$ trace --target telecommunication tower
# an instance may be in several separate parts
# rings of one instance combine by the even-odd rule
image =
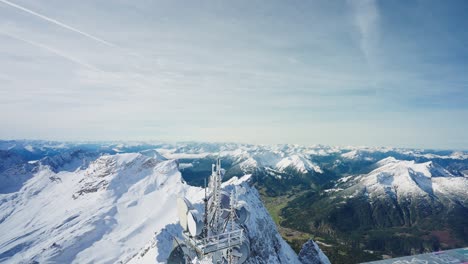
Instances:
[[[212,172],[209,178],[208,187],[205,183],[205,195],[203,201],[203,212],[199,212],[185,197],[179,197],[177,201],[178,206],[179,222],[183,229],[183,240],[175,239],[175,246],[168,259],[168,263],[213,263],[215,264],[222,263],[242,264],[249,256],[250,246],[246,231],[243,226],[249,215],[244,203],[239,203],[236,196],[234,189],[229,193],[222,189],[222,180],[225,172],[221,167],[221,162],[219,158],[212,166]]]

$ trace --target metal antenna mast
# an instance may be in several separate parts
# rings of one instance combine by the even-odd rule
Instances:
[[[203,214],[197,211],[191,203],[185,198],[179,198],[178,202],[179,218],[184,231],[182,234],[185,239],[185,243],[186,247],[181,247],[188,256],[196,257],[200,260],[209,260],[213,263],[231,263],[238,262],[241,256],[248,257],[248,240],[246,240],[245,231],[242,227],[242,224],[237,216],[237,197],[235,189],[228,193],[222,189],[222,180],[224,172],[221,167],[221,162],[218,157],[216,164],[212,164],[212,172],[207,185],[206,178],[204,182],[205,186],[203,204],[204,202],[204,210]],[[244,258],[240,263],[245,261]]]
[[[208,235],[208,204],[207,191],[207,187],[206,178],[204,179],[205,191],[204,189],[205,195],[203,200],[204,202],[204,222],[203,233],[204,237],[207,237]]]

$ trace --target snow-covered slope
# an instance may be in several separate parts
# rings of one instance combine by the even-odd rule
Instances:
[[[79,263],[99,262],[104,263],[114,263],[120,260],[124,261],[131,258],[152,237],[153,233],[175,219],[175,213],[171,213],[172,203],[178,194],[186,192],[189,188],[183,184],[175,161],[166,161],[160,162],[140,154],[120,154],[111,156],[103,156],[90,164],[88,168],[82,170],[53,172],[49,166],[42,166],[24,186],[19,192],[1,196],[0,214],[0,260],[16,263],[22,260],[27,260],[43,262],[48,261],[62,263],[72,262]]]
[[[178,162],[174,160],[163,160],[156,152],[144,152],[109,155],[105,154],[90,162],[83,162],[72,171],[65,161],[76,163],[75,159],[60,159],[60,166],[55,167],[48,163],[37,162],[37,167],[19,191],[0,195],[0,263],[36,262],[45,263],[164,263],[172,249],[173,236],[180,237],[182,229],[178,226],[176,199],[179,195],[188,197],[196,206],[200,206],[204,193],[202,189],[185,184],[178,169]],[[247,263],[299,263],[298,257],[278,233],[275,225],[260,200],[258,192],[248,182],[248,175],[240,179],[233,178],[222,186],[227,189],[236,188],[240,199],[247,201],[250,208],[251,216],[246,224],[251,242],[251,256]]]
[[[241,168],[243,172],[247,172],[255,170],[259,165],[259,164],[255,159],[250,157],[250,158],[247,159],[243,161],[238,164],[240,168]]]
[[[358,180],[360,185],[364,186],[371,198],[377,198],[380,196],[393,196],[398,198],[415,196],[424,197],[445,197],[462,203],[468,205],[467,193],[468,187],[468,178],[464,177],[456,177],[440,166],[431,161],[422,163],[416,163],[413,161],[403,161],[390,157],[377,162],[378,168]]]
[[[295,154],[284,158],[276,164],[276,168],[281,171],[284,171],[289,168],[297,171],[304,174],[310,172],[323,173],[319,166],[311,162],[311,161],[300,155]]]
[[[264,207],[256,190],[248,184],[249,175],[240,178],[234,177],[227,182],[223,183],[223,188],[228,192],[235,188],[238,195],[239,199],[245,201],[247,208],[250,213],[246,226],[250,242],[251,253],[246,263],[301,263],[295,253],[291,248],[280,236],[273,221]],[[172,237],[176,237],[181,238],[181,229],[177,223],[171,223],[159,232],[156,233],[156,238],[148,242],[146,246],[130,263],[154,263],[154,258],[161,262],[165,261],[169,255],[169,251],[162,252],[158,252],[159,248],[172,249]],[[202,207],[203,190],[199,190],[187,196],[196,206]],[[322,257],[324,263],[329,263],[327,258]]]

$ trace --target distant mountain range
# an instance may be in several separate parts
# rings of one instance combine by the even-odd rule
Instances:
[[[18,222],[15,210],[59,181],[67,184],[67,195],[71,197],[70,203],[100,193],[114,197],[112,201],[117,201],[128,194],[134,184],[148,176],[143,176],[130,183],[122,175],[140,175],[153,170],[161,164],[174,164],[170,161],[175,159],[183,181],[192,186],[203,186],[205,178],[211,173],[211,165],[219,156],[226,171],[226,180],[251,174],[249,182],[255,186],[284,239],[298,252],[309,238],[314,238],[333,263],[353,263],[381,259],[384,255],[400,256],[468,245],[468,151],[386,148],[276,145],[272,146],[228,143],[218,144],[189,142],[185,143],[137,142],[94,142],[0,141],[0,189],[1,203],[0,228],[14,229],[12,222]],[[11,238],[0,242],[0,259],[8,259],[20,252],[40,252],[31,250],[26,238],[37,235],[29,235],[20,239],[12,233]],[[127,173],[119,174],[123,164],[140,164]],[[57,250],[44,247],[49,241],[41,246],[54,257],[58,256]],[[80,215],[75,221],[95,221]],[[141,204],[136,197],[127,203]],[[68,182],[67,178],[77,178],[76,182]],[[125,259],[131,259],[129,254],[120,256]],[[73,173],[78,175],[71,177],[64,177]],[[31,232],[41,232],[32,227]],[[129,222],[133,227],[139,226]]]

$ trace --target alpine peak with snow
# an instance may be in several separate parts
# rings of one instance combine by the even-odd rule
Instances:
[[[180,162],[186,156],[206,156],[205,152],[195,146],[183,153],[172,151],[174,146],[148,144],[76,143],[41,142],[36,141],[0,141],[0,192],[0,263],[178,263],[186,259],[172,256],[184,241],[184,230],[180,222],[177,201],[181,197],[193,207],[190,216],[195,217],[196,208],[201,209],[206,192],[203,188],[186,184],[179,169],[188,166]],[[238,263],[300,263],[298,256],[279,234],[273,221],[261,201],[259,194],[250,181],[251,175],[232,177],[216,189],[226,195],[225,190],[235,191],[239,212],[246,209],[249,216],[238,223],[245,232],[242,245],[236,249],[244,254]],[[307,263],[330,263],[319,249],[306,259]],[[193,218],[184,221],[192,229]],[[206,263],[195,258],[192,263]]]
[[[257,145],[228,143],[100,142],[64,142],[12,140],[0,142],[0,263],[189,263],[206,263],[200,248],[213,259],[241,263],[352,263],[467,246],[468,242],[468,154],[464,151],[385,148],[277,145]],[[207,249],[214,245],[221,248],[215,252]],[[214,181],[213,173],[221,176]]]

